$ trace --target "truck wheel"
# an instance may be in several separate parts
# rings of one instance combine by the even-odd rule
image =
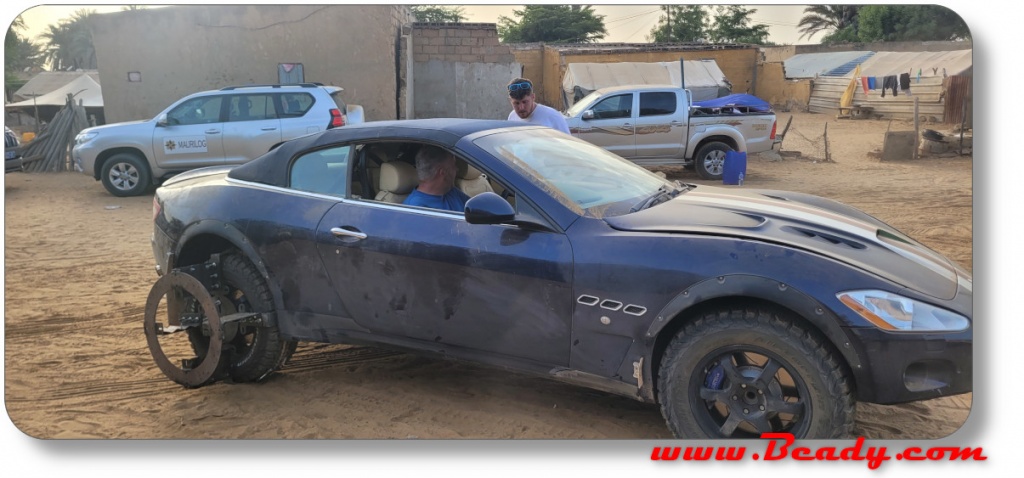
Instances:
[[[150,174],[147,166],[144,161],[135,154],[127,153],[118,153],[107,159],[104,163],[101,172],[101,181],[105,188],[112,194],[120,197],[137,196],[143,194],[147,189],[151,182]]]
[[[281,367],[295,349],[296,343],[282,339],[276,326],[239,325],[236,330],[225,331],[234,335],[226,340],[225,346],[231,347],[228,371],[232,380],[238,382],[249,382],[260,381]],[[263,281],[258,271],[248,260],[237,254],[222,255],[222,270],[226,289],[214,295],[220,301],[221,317],[237,312],[266,311],[272,310],[272,297],[269,289]],[[189,329],[189,337],[194,351],[200,354],[208,348],[209,335],[198,329]]]
[[[788,432],[797,438],[820,439],[848,437],[852,431],[855,404],[846,370],[820,336],[802,328],[785,315],[762,309],[723,309],[711,312],[688,324],[673,338],[666,351],[658,372],[657,394],[662,413],[675,437],[690,439],[723,438],[758,438],[764,432]]]
[[[715,141],[706,144],[700,148],[694,159],[695,170],[702,179],[711,180],[721,180],[723,176],[726,153],[734,150],[730,146],[724,143]]]

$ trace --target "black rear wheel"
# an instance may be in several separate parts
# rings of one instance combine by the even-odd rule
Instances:
[[[711,180],[722,180],[724,173],[724,168],[726,153],[734,150],[729,145],[717,141],[713,141],[702,146],[698,151],[694,158],[694,166],[697,173],[702,179]]]
[[[228,372],[232,380],[239,382],[250,382],[262,380],[285,363],[295,349],[297,343],[281,338],[276,326],[242,325],[237,324],[225,326],[225,344],[229,358]],[[237,254],[221,255],[225,288],[213,295],[219,303],[221,317],[240,312],[264,312],[272,310],[272,296],[257,270],[248,260]],[[208,348],[209,331],[193,328],[188,331],[193,350],[202,358],[201,354]]]
[[[798,326],[790,317],[769,310],[747,309],[743,310],[720,310],[707,314],[687,325],[671,342],[662,361],[659,373],[658,396],[662,412],[673,433],[679,438],[758,438],[764,432],[788,432],[799,438],[843,438],[852,433],[854,402],[846,369],[820,336]]]

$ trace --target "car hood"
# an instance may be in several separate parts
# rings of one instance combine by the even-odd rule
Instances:
[[[913,290],[941,299],[951,299],[956,295],[958,280],[955,266],[949,260],[886,224],[854,208],[832,200],[806,194],[771,190],[753,190],[699,186],[664,203],[639,212],[605,219],[611,227],[624,231],[715,235],[737,237],[781,244],[814,252],[871,272]]]
[[[86,129],[82,130],[82,133],[97,132],[103,132],[109,130],[114,130],[126,127],[130,127],[141,124],[150,122],[153,120],[139,120],[135,121],[131,121],[109,124],[91,127]]]

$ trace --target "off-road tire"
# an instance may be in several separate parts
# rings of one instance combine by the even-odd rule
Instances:
[[[735,151],[728,145],[724,143],[716,141],[712,141],[702,146],[694,157],[694,167],[696,172],[702,179],[709,180],[722,180],[724,173],[724,164],[726,152]]]
[[[231,347],[228,357],[228,374],[234,382],[253,382],[262,380],[284,365],[296,348],[296,343],[282,339],[276,326],[247,326],[240,329],[233,340],[224,345]],[[221,256],[223,280],[228,289],[227,297],[220,300],[227,300],[239,290],[253,311],[271,311],[273,302],[271,293],[257,269],[247,259],[237,254],[227,254]],[[189,336],[193,349],[200,355],[207,349],[209,337],[196,329],[189,329]]]
[[[767,387],[743,382],[752,379],[746,376],[734,381],[718,371],[719,383],[717,390],[707,384],[717,358],[743,353],[743,357],[760,355],[778,362],[795,384],[787,389],[806,394],[796,400],[804,404],[800,415],[776,415],[772,418],[772,404],[779,401],[767,402],[762,423],[783,429],[768,431],[793,433],[798,438],[824,439],[848,437],[852,432],[855,403],[848,371],[838,354],[818,333],[804,329],[785,313],[769,309],[749,308],[745,309],[722,309],[707,313],[685,325],[669,343],[658,370],[657,395],[662,413],[672,433],[678,438],[697,439],[735,437],[758,437],[763,430],[746,421],[727,435],[718,426],[727,421],[720,409],[732,406],[745,409],[743,393],[766,391],[764,395],[750,393],[752,416],[737,412],[736,417],[757,419],[757,399],[774,395]],[[701,397],[701,388],[712,391],[717,398],[708,400]],[[773,391],[784,390],[781,378],[774,381]],[[743,372],[749,375],[756,374],[757,368],[748,365]],[[786,416],[792,418],[792,423],[782,424]],[[771,377],[783,377],[782,372],[775,372]],[[735,384],[748,385],[741,389]],[[739,402],[727,403],[738,398]]]
[[[144,194],[152,184],[152,180],[148,165],[144,159],[135,154],[129,153],[119,153],[113,155],[104,162],[100,174],[100,179],[103,185],[112,195],[120,197],[138,196]]]

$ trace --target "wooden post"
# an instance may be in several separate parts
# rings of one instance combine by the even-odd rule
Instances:
[[[825,157],[825,162],[831,162],[831,159],[829,146],[827,132],[828,123],[826,121],[825,126],[824,135]]]
[[[964,131],[966,120],[967,108],[967,104],[965,100],[962,104],[962,118],[960,130],[960,134],[959,155],[963,156],[963,147]]]
[[[913,159],[917,160],[919,155],[918,148],[919,150],[920,132],[919,105],[919,96],[915,95],[914,98],[914,132],[915,130],[914,144]]]

